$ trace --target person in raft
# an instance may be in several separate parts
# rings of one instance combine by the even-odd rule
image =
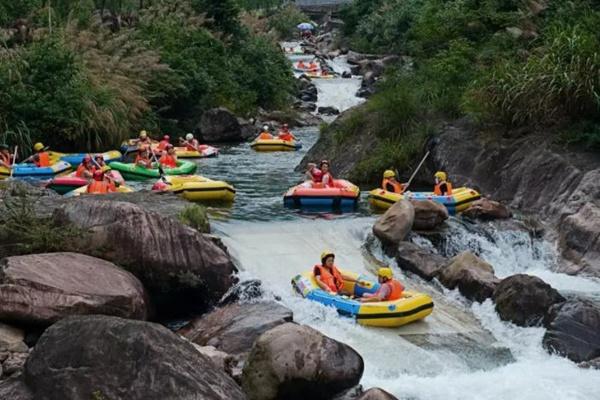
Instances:
[[[162,139],[159,143],[157,147],[157,149],[161,151],[165,151],[167,148],[167,147],[171,145],[170,140],[170,136],[168,135],[164,135]]]
[[[100,170],[96,170],[93,175],[93,181],[88,185],[87,189],[87,193],[94,194],[103,194],[107,193],[116,192],[116,185],[112,181],[105,179],[104,171]]]
[[[452,187],[451,183],[447,179],[447,175],[444,171],[439,171],[434,174],[435,183],[434,190],[434,194],[440,196],[448,196],[452,195]]]
[[[92,161],[91,155],[85,155],[83,159],[81,164],[77,167],[75,175],[80,178],[91,180],[96,170],[96,168]]]
[[[288,124],[284,124],[278,134],[278,139],[286,141],[289,141],[296,140],[296,137],[289,131],[289,127]]]
[[[39,142],[34,144],[33,149],[36,153],[25,160],[24,161],[25,163],[30,162],[32,159],[34,164],[38,167],[47,167],[51,166],[50,156],[47,151],[47,147],[46,147],[41,143]]]
[[[152,167],[152,160],[151,162],[149,150],[147,147],[141,147],[136,157],[134,162],[136,166],[139,166],[144,168],[151,169]]]
[[[401,298],[405,287],[398,281],[394,279],[392,270],[388,267],[383,267],[378,270],[377,276],[380,287],[376,293],[365,293],[358,301],[365,302],[394,301]]]
[[[94,163],[96,167],[101,169],[107,166],[103,156],[102,154],[98,154],[94,156]]]
[[[332,251],[326,250],[321,255],[321,264],[313,266],[313,273],[318,286],[325,291],[332,294],[339,294],[352,295],[352,293],[344,293],[344,281],[355,282],[359,282],[351,277],[347,276],[340,272],[338,268],[334,265],[335,255]]]
[[[406,185],[401,183],[396,180],[396,173],[391,170],[387,170],[383,172],[382,189],[394,193],[401,194],[404,192]]]
[[[321,169],[322,175],[322,183],[324,187],[333,187],[334,183],[334,179],[333,176],[330,171],[329,167],[329,162],[326,160],[322,160],[319,166],[320,171]]]
[[[143,131],[140,131],[138,139],[136,141],[139,148],[144,147],[148,147],[148,149],[151,145],[152,141],[145,130],[141,130]]]
[[[192,133],[188,133],[187,135],[186,133],[185,141],[183,138],[179,138],[181,145],[185,146],[188,151],[199,151],[199,143],[197,139],[195,139]]]
[[[177,158],[175,149],[173,145],[169,144],[166,149],[166,151],[161,157],[158,162],[165,167],[170,168],[176,168],[177,166]]]
[[[14,157],[10,152],[9,146],[5,144],[0,144],[0,167],[4,167],[8,169],[11,169],[14,162]]]
[[[262,140],[268,140],[273,139],[273,135],[269,132],[269,126],[264,124],[262,132],[259,135],[257,139]]]

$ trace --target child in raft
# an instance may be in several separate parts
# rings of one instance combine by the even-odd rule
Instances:
[[[320,163],[318,169],[315,163],[309,163],[306,173],[306,176],[309,181],[305,182],[302,187],[313,188],[323,188],[334,187],[334,180],[333,176],[330,171],[329,166],[329,162],[326,160],[322,160]]]

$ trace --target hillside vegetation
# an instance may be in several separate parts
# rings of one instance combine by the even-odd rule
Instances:
[[[176,134],[193,130],[204,110],[217,106],[225,106],[240,115],[248,116],[261,107],[269,110],[288,107],[294,83],[288,63],[272,37],[251,31],[241,22],[243,10],[263,6],[277,6],[277,1],[195,0],[55,0],[24,0],[0,3],[0,141],[27,147],[33,142],[41,140],[59,149],[94,149],[114,146],[141,129]]]
[[[370,158],[358,164],[354,178],[361,181],[376,180],[382,169],[391,166],[404,170],[420,151],[428,136],[435,133],[435,122],[466,116],[484,126],[494,126],[494,130],[513,136],[544,132],[557,142],[577,143],[591,149],[600,149],[600,38],[597,27],[600,22],[600,2],[589,0],[557,1],[529,0],[357,0],[343,11],[345,39],[352,49],[360,52],[403,55],[404,63],[388,70],[378,86],[378,93],[371,98],[366,113],[363,107],[333,133],[341,144],[359,132],[367,132],[375,136],[379,144]]]

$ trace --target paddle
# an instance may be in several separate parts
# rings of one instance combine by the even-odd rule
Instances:
[[[404,191],[406,191],[410,185],[412,181],[418,172],[429,155],[431,151],[427,151],[427,152],[415,170],[411,176],[409,180],[404,188]]]
[[[18,146],[15,146],[15,150],[13,156],[13,160],[11,164],[11,167],[10,174],[8,179],[11,180],[13,179],[14,168],[16,163],[18,151]]]

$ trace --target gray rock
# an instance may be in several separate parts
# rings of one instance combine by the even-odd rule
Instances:
[[[559,247],[562,251],[562,256],[575,264],[574,270],[578,273],[596,276],[600,276],[600,207],[590,202],[585,204],[577,213],[570,215],[564,219],[560,227]]]
[[[495,308],[502,320],[510,321],[520,326],[533,326],[540,325],[549,308],[553,305],[566,300],[554,289],[539,278],[533,276],[522,274],[517,274],[504,279],[498,284],[494,292],[493,299],[495,303]]]
[[[137,278],[128,272],[107,261],[77,253],[48,253],[44,254],[9,257],[0,261],[1,276],[0,283],[0,318],[34,324],[48,325],[67,316],[85,314],[102,314],[119,316],[134,319],[146,319],[148,312],[147,297],[144,288]],[[18,336],[22,344],[23,336],[22,332]]]
[[[446,207],[439,203],[429,200],[424,200],[418,201],[410,200],[415,210],[415,216],[412,229],[417,230],[431,230],[441,225],[444,221],[448,219],[449,215]]]
[[[590,361],[600,356],[600,305],[587,300],[573,299],[551,307],[544,321],[547,329],[543,339],[543,345],[549,352],[555,352],[568,358],[575,362]]]
[[[401,200],[392,205],[375,223],[373,227],[373,232],[377,238],[381,240],[384,245],[397,246],[401,241],[405,240],[412,228],[415,216],[415,211],[413,206],[409,201]]]
[[[25,336],[23,330],[0,322],[0,353],[9,352],[28,352],[28,347],[24,342]],[[0,285],[0,299],[2,296],[2,289]],[[4,305],[5,304],[0,304],[0,310]],[[4,361],[0,356],[0,362]]]
[[[439,255],[430,252],[411,242],[400,242],[397,249],[396,257],[396,261],[399,268],[412,272],[429,281],[433,279],[444,266],[448,263],[447,259]]]
[[[338,115],[340,112],[337,108],[333,107],[319,107],[318,109],[318,113],[324,115]]]
[[[305,399],[318,400],[327,400],[339,393],[358,384],[363,372],[364,364],[360,355],[350,347],[325,336],[310,327],[287,323],[268,331],[258,338],[245,365],[242,378],[244,390],[250,400],[272,400],[276,399],[295,400]]]
[[[22,371],[26,361],[28,359],[29,353],[10,353],[9,357],[2,363],[2,368],[4,376],[9,376],[13,375]]]
[[[471,218],[488,219],[509,219],[512,215],[511,211],[504,205],[496,201],[491,200],[487,198],[482,198],[475,201],[470,205],[468,209],[463,212],[462,215]]]
[[[159,324],[102,316],[81,316],[64,319],[48,328],[38,342],[27,361],[24,373],[25,381],[35,397],[47,400],[70,400],[91,399],[95,396],[108,399],[149,400],[180,399],[241,400],[246,398],[235,382],[223,372],[208,358],[199,353],[191,344]]]
[[[438,278],[442,284],[450,289],[458,288],[462,295],[469,299],[481,302],[488,298],[492,297],[495,288],[499,281],[494,274],[494,270],[492,266],[466,250],[449,261],[449,265],[442,269],[438,274]]]
[[[14,377],[1,381],[0,382],[0,399],[13,400],[34,400],[33,394],[32,394],[23,381],[21,377]]]
[[[273,301],[255,303],[233,304],[215,310],[209,314],[195,319],[177,332],[189,340],[202,346],[208,345],[230,354],[248,353],[257,338],[265,332],[279,325],[292,321],[293,314],[291,310]]]
[[[240,122],[234,114],[224,107],[221,107],[205,111],[202,116],[198,128],[202,140],[207,143],[228,142],[239,142],[244,140],[244,133],[242,129],[243,123]]]
[[[595,369],[600,370],[600,357],[598,357],[588,361],[585,361],[579,364],[579,367],[586,369]]]

